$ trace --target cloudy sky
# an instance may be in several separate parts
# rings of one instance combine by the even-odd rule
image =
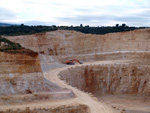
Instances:
[[[150,0],[0,0],[0,22],[17,23],[23,23],[29,25],[69,25],[67,26],[74,25],[81,25],[79,24],[94,26],[112,26],[116,24],[120,24],[124,23],[130,26],[150,26]]]

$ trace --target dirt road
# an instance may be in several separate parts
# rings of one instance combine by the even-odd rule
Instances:
[[[51,70],[46,73],[45,72],[45,76],[48,80],[52,81],[60,86],[64,88],[71,89],[75,94],[76,96],[77,94],[77,98],[70,100],[74,102],[73,103],[85,104],[85,105],[89,106],[89,107],[91,111],[91,113],[118,113],[121,111],[116,110],[109,106],[103,103],[96,101],[98,100],[87,93],[81,91],[71,86],[67,85],[67,83],[63,82],[65,81],[60,80],[58,76],[56,76],[60,73],[59,72],[71,67],[80,66],[82,66],[80,65],[76,64],[78,65],[72,66],[68,66],[64,68],[62,68]],[[82,64],[83,65],[99,64],[109,64],[122,63],[126,63],[130,61],[122,61],[116,60],[118,61],[101,61],[93,62],[89,62]]]
[[[89,94],[79,90],[78,89],[68,85],[68,84],[61,80],[60,80],[58,75],[60,71],[64,70],[68,68],[78,66],[82,66],[78,64],[77,65],[64,67],[65,68],[60,68],[49,70],[48,72],[44,73],[45,78],[46,78],[51,81],[55,83],[64,88],[71,89],[77,97],[75,98],[65,100],[49,101],[45,101],[35,102],[18,105],[0,106],[0,110],[13,109],[17,109],[17,108],[21,109],[25,109],[25,107],[30,107],[31,109],[38,108],[46,108],[57,107],[61,105],[69,106],[70,105],[77,105],[82,104],[87,105],[90,109],[91,113],[120,113],[120,110],[115,109],[111,106],[98,101],[96,98]],[[121,61],[117,60],[115,61],[104,61],[90,62],[82,64],[82,65],[99,64],[112,64],[123,63],[127,63],[130,61]]]

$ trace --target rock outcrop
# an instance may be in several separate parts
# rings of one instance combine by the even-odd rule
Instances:
[[[35,52],[27,50],[14,50],[10,52],[12,53],[0,52],[0,99],[0,104],[7,104],[24,102],[31,101],[47,99],[53,100],[60,99],[65,99],[74,97],[73,91],[62,88],[56,84],[46,79],[45,78],[42,71],[40,61],[39,54]],[[21,95],[19,96],[16,95]],[[29,95],[27,96],[24,95]]]
[[[135,95],[149,99],[150,93],[150,73],[149,69],[150,61],[150,29],[141,29],[132,31],[117,33],[111,33],[103,35],[99,35],[85,34],[79,32],[73,31],[59,30],[51,32],[41,33],[31,35],[17,36],[7,36],[5,37],[13,42],[20,44],[23,47],[31,50],[35,52],[31,53],[14,53],[11,51],[13,53],[0,53],[0,69],[1,67],[0,74],[0,104],[7,104],[9,99],[6,98],[6,96],[11,95],[16,95],[28,94],[28,96],[23,96],[22,101],[28,101],[44,99],[65,99],[77,97],[72,92],[75,88],[71,90],[63,88],[52,82],[55,81],[60,85],[62,81],[57,77],[58,73],[62,80],[64,80],[72,86],[77,88],[83,91],[92,93],[94,96],[98,97],[99,95],[112,94],[112,95],[119,94]],[[86,61],[109,60],[130,60],[129,64],[125,64],[101,65],[86,65],[78,67],[68,69],[60,72],[51,69],[65,67],[64,62],[71,59],[76,59]],[[55,73],[53,77],[50,72],[51,78],[48,74],[46,78],[53,81],[49,81],[45,79],[44,74],[49,71]],[[17,100],[15,96],[11,98],[11,102],[15,102],[19,103],[20,97],[19,95]],[[91,106],[93,111],[95,106]],[[80,96],[80,90],[77,94]],[[64,86],[68,86],[64,82]],[[95,104],[97,106],[97,99]]]
[[[12,41],[20,44],[24,47],[40,53],[52,56],[57,56],[61,62],[64,62],[64,60],[69,59],[75,58],[86,61],[93,60],[117,59],[128,59],[132,58],[132,56],[135,58],[139,58],[140,57],[138,53],[143,53],[145,52],[146,54],[150,52],[150,29],[140,29],[142,30],[137,30],[125,32],[117,33],[111,33],[103,35],[99,35],[85,34],[79,32],[73,31],[60,30],[52,32],[42,33],[30,35],[20,36],[11,36],[5,37],[8,39]],[[132,55],[125,55],[126,53],[129,54],[131,53]]]
[[[68,70],[63,71],[59,74],[62,80],[64,80],[72,86],[84,91],[89,92],[95,95],[95,96],[99,96],[105,94],[114,94],[112,95],[119,94],[129,94],[139,96],[144,96],[149,97],[150,95],[150,86],[149,88],[150,80],[150,66],[122,64],[112,65],[106,64],[108,65],[99,65],[81,66],[73,68],[69,68]]]

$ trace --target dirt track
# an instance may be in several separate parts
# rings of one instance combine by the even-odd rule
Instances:
[[[107,97],[109,98],[98,99],[100,100],[102,99],[103,101],[108,103],[108,104],[101,102],[100,102],[94,97],[92,95],[85,92],[81,91],[76,88],[69,85],[64,81],[60,80],[59,75],[58,77],[59,72],[67,69],[71,67],[81,66],[83,65],[100,64],[115,64],[128,63],[132,61],[118,60],[114,60],[112,61],[101,61],[91,62],[87,62],[83,64],[82,65],[78,64],[71,66],[67,66],[62,68],[58,68],[47,71],[49,72],[44,73],[45,78],[57,84],[63,88],[71,89],[77,97],[75,98],[65,100],[49,101],[50,100],[44,101],[40,101],[29,103],[17,105],[1,106],[0,107],[1,110],[12,109],[17,109],[17,108],[21,109],[25,109],[26,107],[30,107],[30,109],[39,108],[55,108],[63,105],[65,106],[74,105],[78,105],[82,104],[87,105],[90,109],[91,113],[120,113],[124,107],[123,106],[128,106],[124,104],[124,105],[120,107],[115,107],[113,106],[117,106],[121,105],[121,103],[118,105],[112,102],[111,101],[113,97],[111,98]],[[148,113],[143,111],[147,111],[148,110],[143,110],[145,108],[138,108],[138,110],[141,110],[145,113]],[[128,112],[130,113],[131,111],[126,111]],[[137,107],[136,106],[135,110],[137,109]],[[119,99],[116,101],[120,101]],[[136,112],[134,111],[132,111],[132,112]],[[108,101],[110,102],[107,102]]]
[[[63,67],[65,68],[61,68],[50,70],[43,75],[49,80],[55,83],[64,88],[66,88],[70,89],[75,93],[77,97],[72,99],[65,100],[51,101],[47,101],[30,103],[26,104],[18,105],[0,106],[1,111],[2,110],[11,109],[15,109],[19,108],[21,109],[25,109],[25,107],[30,107],[31,109],[38,108],[44,108],[57,107],[61,105],[66,105],[64,106],[73,105],[84,104],[88,106],[90,109],[91,113],[120,113],[120,110],[112,109],[114,107],[112,107],[107,104],[106,104],[99,102],[98,101],[96,98],[89,94],[81,91],[73,87],[68,85],[63,81],[59,79],[58,74],[61,71],[71,67],[80,66],[80,65],[76,64],[78,65]],[[130,61],[100,61],[98,62],[91,62],[85,63],[82,65],[99,64],[106,64],[125,63]]]
[[[150,56],[149,52],[150,50],[149,41],[150,43],[149,37],[150,29],[146,29],[142,30],[139,30],[127,32],[119,33],[115,33],[103,35],[99,35],[83,34],[78,32],[68,31],[64,31],[58,30],[58,31],[39,34],[23,36],[6,37],[12,41],[20,44],[24,47],[30,49],[39,53],[43,53],[49,55],[48,58],[43,56],[42,58],[45,59],[43,66],[52,68],[48,71],[43,71],[45,78],[57,84],[63,88],[71,89],[77,97],[69,99],[62,100],[48,101],[50,100],[42,101],[42,100],[35,102],[32,101],[27,103],[21,103],[20,105],[12,104],[8,106],[4,105],[0,106],[0,110],[13,109],[25,109],[26,107],[30,107],[30,109],[39,108],[50,108],[57,107],[62,105],[66,106],[83,104],[87,105],[90,109],[91,113],[118,113],[121,111],[114,109],[112,109],[111,105],[118,108],[126,108],[132,108],[126,110],[131,110],[132,113],[142,111],[147,113],[150,110],[148,105],[150,104],[145,103],[142,106],[141,102],[137,107],[137,98],[134,102],[127,97],[128,99],[121,100],[117,98],[109,97],[104,98],[104,103],[100,102],[90,94],[84,92],[79,90],[78,89],[68,85],[67,83],[59,79],[58,75],[60,71],[64,70],[71,67],[81,66],[80,65],[68,66],[60,68],[53,68],[56,61],[52,56],[60,56],[60,61],[65,61],[72,58],[79,59],[82,61],[101,60],[108,60],[104,61],[88,62],[82,65],[108,64],[112,64],[127,63],[132,61],[125,61],[125,59],[131,59],[136,60],[140,63],[149,65],[149,60]],[[31,66],[30,70],[34,72],[32,68],[36,66]],[[44,62],[37,60],[39,64]],[[99,100],[103,99],[100,95]],[[8,57],[8,59],[12,59],[12,57]],[[23,57],[18,57],[22,60]],[[145,104],[147,104],[148,107],[145,107]],[[112,59],[114,61],[107,61]],[[5,56],[3,60],[6,60]],[[118,59],[124,59],[119,61]],[[26,70],[23,67],[22,70]],[[147,85],[149,87],[149,81]],[[51,63],[48,65],[44,64]],[[106,102],[109,104],[104,104]],[[61,92],[56,92],[59,93]]]
[[[89,96],[89,94],[83,92],[64,83],[64,82],[60,80],[58,76],[57,76],[59,72],[67,68],[68,68],[67,66],[66,68],[58,69],[51,70],[45,74],[45,77],[49,80],[54,81],[54,82],[62,87],[67,88],[73,90],[73,91],[77,96],[77,98],[73,100],[75,102],[73,103],[78,103],[88,105],[90,107],[91,113],[104,113],[105,110],[105,113],[115,113],[120,112],[115,110],[113,112],[110,106],[110,109],[107,104],[107,106],[104,104],[98,102],[96,98],[94,100],[94,97]],[[106,64],[110,63],[108,64],[121,63],[125,63],[130,61],[100,61],[98,62],[91,62],[83,64],[83,65],[98,64]],[[75,66],[70,66],[73,67]],[[80,66],[79,64],[78,66]],[[103,112],[102,110],[103,108]]]

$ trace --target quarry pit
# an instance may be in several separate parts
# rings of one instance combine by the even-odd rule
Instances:
[[[150,62],[150,29],[141,29],[143,30],[138,30],[119,33],[113,33],[102,35],[85,34],[78,32],[61,30],[30,35],[18,36],[6,36],[6,38],[16,43],[18,43],[25,48],[34,51],[29,54],[27,53],[10,53],[0,52],[1,59],[0,60],[0,68],[1,66],[0,75],[1,80],[0,83],[0,112],[5,113],[24,113],[28,112],[35,113],[74,113],[78,112],[79,113],[150,113]],[[64,64],[65,60],[78,59],[84,62],[84,64],[76,64],[72,66]]]
[[[148,84],[149,86],[149,66],[137,65],[132,64],[128,63],[130,64],[104,64],[79,66],[72,68],[68,68],[67,70],[60,72],[59,77],[63,80],[65,80],[68,84],[81,90],[85,92],[92,93],[99,101],[103,101],[120,108],[125,109],[129,112],[135,113],[138,112],[145,113],[141,111],[142,106],[145,110],[146,108],[148,113],[150,104],[149,98],[150,90]]]

